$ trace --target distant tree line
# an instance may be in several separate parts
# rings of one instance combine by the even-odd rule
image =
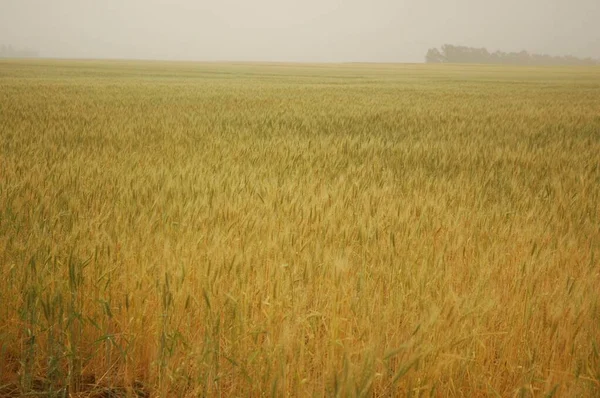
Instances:
[[[0,58],[27,58],[38,57],[38,52],[33,50],[25,49],[17,49],[10,45],[0,45]]]
[[[426,55],[425,59],[427,63],[466,63],[489,64],[533,65],[600,65],[600,60],[589,58],[579,58],[572,56],[554,56],[543,54],[531,54],[526,51],[505,53],[501,51],[491,52],[484,48],[477,48],[444,44],[440,49],[434,48],[429,49]]]

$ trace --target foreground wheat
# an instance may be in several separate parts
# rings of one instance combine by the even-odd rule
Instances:
[[[3,61],[0,65],[0,384],[4,395],[41,391],[59,396],[90,396],[107,392],[160,396],[370,396],[449,396],[528,395],[595,396],[600,394],[600,263],[600,71],[596,68],[518,68],[427,66],[212,65],[111,62]]]

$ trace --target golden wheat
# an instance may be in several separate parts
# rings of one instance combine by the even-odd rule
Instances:
[[[526,395],[597,396],[600,392],[600,68],[537,68],[484,66],[211,64],[96,61],[1,61],[0,70],[0,389],[5,395],[44,391],[52,396],[108,394],[167,396],[451,396]]]

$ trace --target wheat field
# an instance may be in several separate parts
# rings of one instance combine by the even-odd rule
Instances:
[[[600,381],[600,68],[352,64],[326,65],[191,63],[114,61],[0,60],[0,396],[42,395],[50,397],[341,396],[449,396],[599,396]]]

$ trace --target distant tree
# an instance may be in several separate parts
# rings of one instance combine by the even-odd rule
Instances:
[[[448,44],[444,44],[441,48],[441,52],[446,60],[451,63],[460,63],[462,58],[461,53],[464,51],[461,47]]]
[[[443,63],[447,61],[437,48],[432,48],[428,50],[428,51],[425,58],[426,59],[426,63]]]
[[[475,60],[475,62],[488,64],[486,63],[491,63],[491,56],[487,49],[485,48],[481,48],[477,49],[472,49],[472,54]]]
[[[475,48],[463,46],[457,46],[449,44],[443,44],[440,50],[433,48],[429,49],[425,57],[426,63],[442,63],[442,62],[455,63],[505,64],[524,65],[600,65],[600,60],[589,58],[582,59],[572,56],[566,56],[558,57],[541,54],[530,54],[526,51],[505,53],[500,51],[490,53],[486,48]]]
[[[17,49],[10,45],[4,44],[0,46],[0,58],[26,58],[37,57],[39,54],[35,51],[27,49]]]

